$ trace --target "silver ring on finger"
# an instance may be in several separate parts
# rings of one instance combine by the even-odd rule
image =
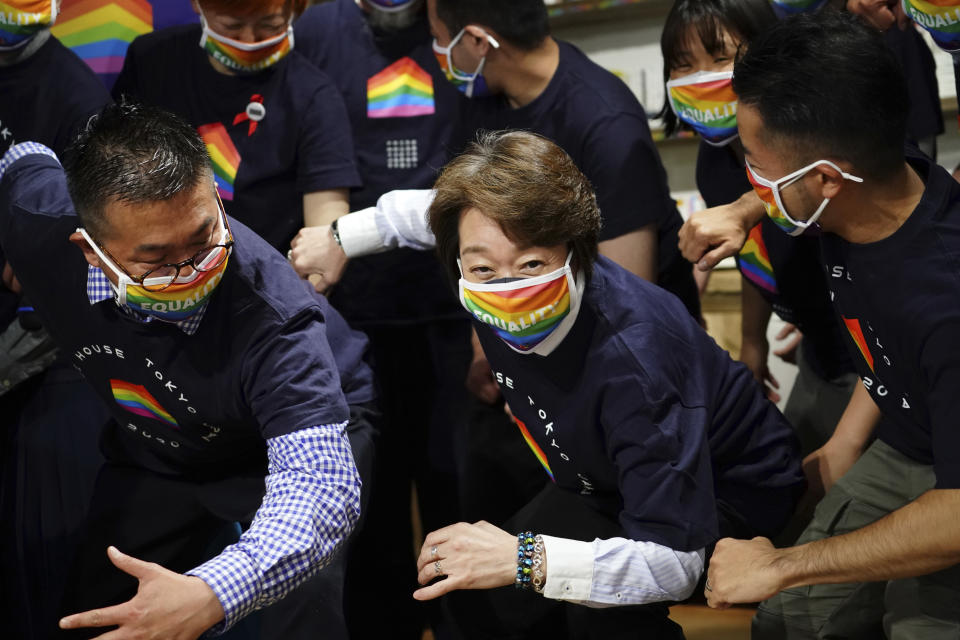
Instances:
[[[434,567],[436,575],[440,576],[441,575],[445,575],[442,569],[440,560],[438,560],[434,563]]]
[[[430,551],[431,555],[431,558],[436,558],[438,554],[438,545],[433,545],[435,546],[432,546]]]
[[[286,256],[288,262],[292,261],[292,249],[291,249],[287,251]]]
[[[706,581],[705,584],[705,590],[709,592],[712,592],[713,590],[711,586],[710,585],[709,581]]]

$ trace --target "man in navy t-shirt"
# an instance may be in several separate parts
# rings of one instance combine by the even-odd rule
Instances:
[[[359,506],[359,480],[344,429],[349,413],[338,368],[328,343],[324,312],[279,254],[243,225],[227,217],[217,197],[205,145],[190,126],[165,112],[135,105],[104,109],[69,154],[67,179],[50,149],[31,143],[15,146],[0,161],[0,242],[46,328],[107,405],[112,417],[100,441],[108,463],[99,476],[88,523],[85,550],[77,556],[64,600],[63,629],[120,626],[123,631],[192,637],[228,628],[250,612],[276,602],[326,564],[356,522]],[[203,551],[224,521],[239,520],[256,507],[256,516],[238,542],[207,562]]]
[[[756,39],[734,68],[734,88],[739,97],[738,125],[752,182],[771,219],[783,230],[796,234],[819,223],[824,266],[836,313],[863,384],[856,389],[844,424],[811,463],[829,489],[798,546],[777,551],[765,540],[719,542],[706,586],[708,601],[715,606],[765,599],[755,620],[755,637],[955,637],[960,618],[960,534],[960,432],[956,427],[960,381],[960,271],[960,189],[946,172],[924,157],[904,157],[903,141],[908,106],[903,73],[877,33],[854,18],[830,12],[788,20]],[[885,419],[876,430],[876,440],[861,454],[882,414]]]

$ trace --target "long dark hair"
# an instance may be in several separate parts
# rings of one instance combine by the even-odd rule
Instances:
[[[700,39],[706,51],[712,55],[720,51],[724,44],[724,31],[733,33],[740,37],[742,43],[748,42],[754,37],[778,21],[768,0],[676,0],[667,17],[661,37],[664,84],[669,80],[671,70],[685,62],[683,52],[686,48],[688,34],[695,32]],[[660,114],[664,122],[666,135],[671,135],[678,129],[679,123],[669,104],[668,95]]]

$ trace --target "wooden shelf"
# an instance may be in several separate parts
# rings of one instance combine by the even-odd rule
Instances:
[[[560,3],[548,5],[548,11],[551,18],[551,22],[554,27],[577,26],[584,24],[603,22],[610,22],[627,18],[664,17],[672,4],[672,0],[566,0]]]

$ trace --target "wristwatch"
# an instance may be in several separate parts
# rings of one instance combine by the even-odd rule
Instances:
[[[339,219],[336,219],[331,223],[330,228],[332,237],[338,246],[342,248],[342,244],[338,228],[338,223]]]

